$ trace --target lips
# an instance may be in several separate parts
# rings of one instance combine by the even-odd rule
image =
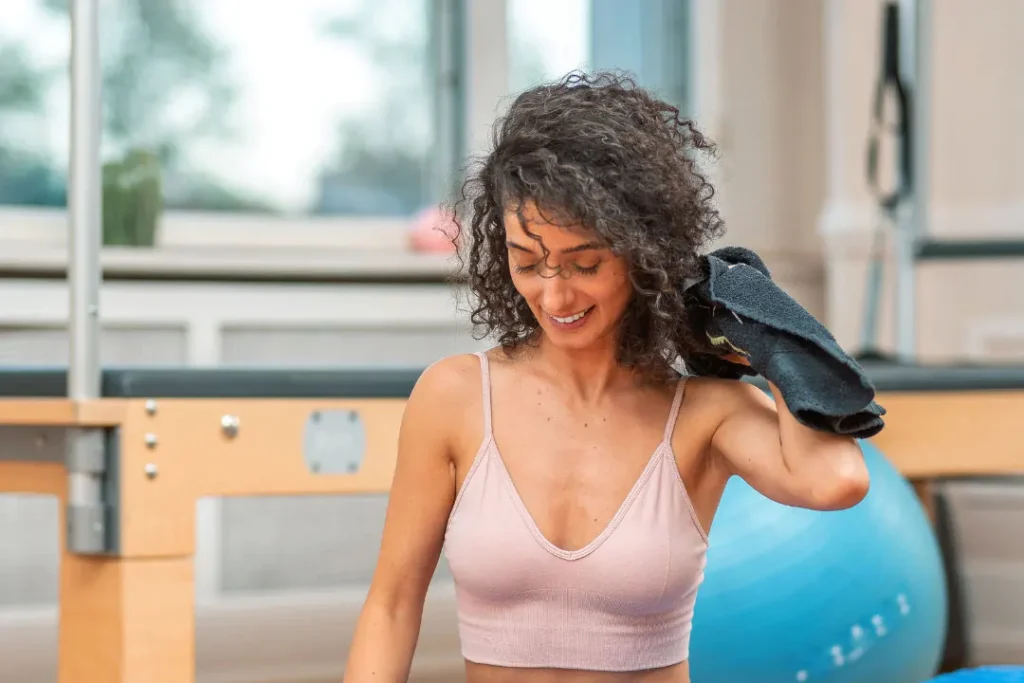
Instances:
[[[565,315],[556,315],[549,313],[546,314],[552,322],[558,327],[562,329],[573,329],[577,328],[586,322],[594,308],[592,305],[586,309]]]
[[[569,324],[583,318],[583,317],[589,313],[590,309],[589,308],[567,316],[559,316],[552,314],[548,314],[558,322],[564,324]]]

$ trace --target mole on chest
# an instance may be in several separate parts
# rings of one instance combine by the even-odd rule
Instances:
[[[529,411],[519,413],[514,423],[502,421],[496,425],[496,431],[510,446],[540,448],[568,457],[580,453],[586,453],[589,458],[596,451],[620,452],[629,446],[630,437],[635,439],[638,427],[635,420],[626,420],[607,415],[595,414],[580,415],[563,410]]]

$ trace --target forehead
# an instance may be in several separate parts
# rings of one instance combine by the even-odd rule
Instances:
[[[532,250],[539,242],[552,251],[559,251],[586,244],[592,245],[598,241],[596,233],[575,222],[547,211],[540,210],[533,204],[528,202],[519,207],[513,206],[504,211],[504,223],[507,240]]]

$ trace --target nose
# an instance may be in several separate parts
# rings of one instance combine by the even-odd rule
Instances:
[[[561,277],[559,273],[543,279],[543,288],[541,300],[542,308],[549,313],[562,314],[569,313],[575,296],[570,278]]]

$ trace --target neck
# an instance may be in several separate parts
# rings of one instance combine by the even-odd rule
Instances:
[[[542,337],[539,347],[539,355],[543,363],[558,380],[560,385],[568,392],[584,401],[591,401],[600,397],[610,389],[625,382],[632,381],[632,373],[618,364],[614,340],[582,349],[566,349],[551,344],[547,337]]]

